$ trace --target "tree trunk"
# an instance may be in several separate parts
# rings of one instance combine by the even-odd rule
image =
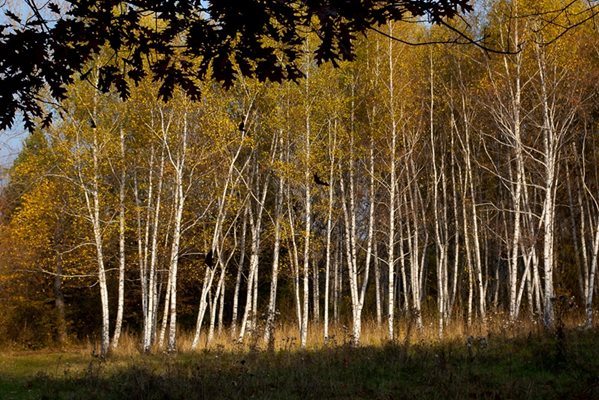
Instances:
[[[123,317],[125,289],[125,190],[126,170],[125,147],[125,139],[122,127],[120,130],[120,138],[121,156],[123,165],[121,167],[121,175],[119,185],[119,266],[118,289],[118,303],[113,340],[112,344],[113,348],[117,348],[120,337]]]

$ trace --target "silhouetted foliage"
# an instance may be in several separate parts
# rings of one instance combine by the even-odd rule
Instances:
[[[22,113],[26,127],[31,130],[37,117],[46,125],[51,122],[51,114],[44,110],[40,102],[40,93],[46,87],[53,98],[60,101],[66,97],[67,87],[79,75],[82,80],[88,78],[88,62],[108,47],[110,61],[99,68],[99,90],[107,91],[114,87],[122,99],[129,98],[131,81],[136,84],[148,75],[160,83],[159,96],[168,101],[176,87],[180,87],[192,100],[201,98],[199,82],[210,76],[229,88],[238,74],[270,81],[296,80],[302,76],[299,66],[305,35],[314,31],[321,40],[314,53],[317,63],[330,62],[335,65],[342,60],[352,60],[355,56],[354,42],[357,36],[370,28],[410,17],[422,17],[434,23],[455,16],[458,12],[472,10],[468,0],[401,0],[397,1],[367,0],[222,1],[68,0],[63,12],[56,3],[48,2],[43,10],[33,9],[33,16],[25,20],[5,9],[4,14],[14,23],[0,26],[0,129],[12,126],[18,111]]]

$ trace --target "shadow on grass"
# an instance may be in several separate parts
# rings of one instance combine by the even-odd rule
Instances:
[[[509,399],[513,398],[552,399],[566,398],[583,399],[599,398],[599,349],[597,345],[597,332],[572,332],[561,338],[542,336],[511,339],[475,338],[465,342],[446,342],[434,345],[410,345],[392,343],[379,347],[343,347],[325,348],[317,351],[239,352],[234,353],[214,350],[173,355],[157,355],[109,358],[108,362],[86,356],[81,370],[66,369],[54,373],[42,370],[28,376],[16,376],[0,385],[6,399],[213,399],[219,398],[326,399],[336,398],[367,399],[421,399],[432,398],[455,399]]]

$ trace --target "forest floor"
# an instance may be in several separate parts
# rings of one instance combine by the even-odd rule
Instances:
[[[0,351],[0,399],[219,399],[414,399],[599,399],[599,330],[568,329],[556,335],[537,332],[515,335],[474,337],[458,336],[442,340],[422,340],[415,332],[411,339],[353,348],[346,344],[331,344],[300,351],[290,339],[281,341],[274,352],[253,347],[237,348],[218,345],[195,352],[143,355],[136,351],[120,351],[103,360],[93,356],[89,348],[66,351]]]

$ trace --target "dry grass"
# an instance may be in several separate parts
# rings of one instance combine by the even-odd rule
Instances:
[[[465,343],[468,337],[479,338],[494,338],[511,339],[530,336],[541,336],[546,334],[541,323],[528,318],[510,322],[504,314],[488,314],[487,324],[473,323],[470,327],[456,319],[445,327],[443,336],[439,337],[437,320],[424,320],[422,331],[418,330],[414,324],[406,319],[401,319],[397,322],[394,344],[405,345],[435,346],[450,343]],[[227,328],[220,335],[216,332],[211,342],[207,341],[207,329],[203,329],[195,352],[209,351],[213,350],[236,353],[252,351],[263,351],[270,350],[264,340],[264,329],[258,325],[257,329],[247,331],[245,339],[241,344]],[[351,324],[330,323],[328,341],[323,337],[323,324],[310,322],[306,350],[313,351],[351,345]],[[300,341],[297,323],[278,323],[274,331],[274,351],[293,351],[300,350]],[[374,320],[363,321],[360,347],[381,347],[389,344],[386,321],[379,326]],[[112,350],[112,354],[124,357],[136,356],[141,353],[140,338],[134,333],[124,330],[117,349]],[[179,353],[193,352],[191,348],[194,332],[178,331],[177,340],[177,349]],[[83,353],[98,354],[99,344],[88,341],[68,347]],[[579,315],[569,315],[563,322],[566,330],[577,330],[582,324],[583,318]],[[152,353],[159,353],[163,350],[156,345],[152,348]]]

